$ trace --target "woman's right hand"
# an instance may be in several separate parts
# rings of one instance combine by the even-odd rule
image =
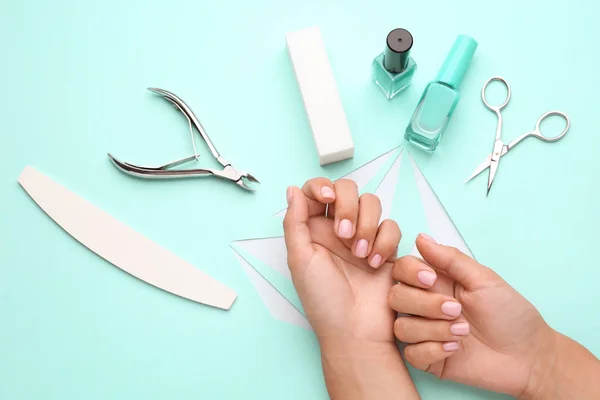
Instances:
[[[405,358],[413,367],[429,372],[438,377],[521,398],[532,399],[600,398],[598,392],[584,392],[578,390],[594,390],[600,388],[600,366],[597,359],[577,343],[551,329],[534,306],[494,272],[456,249],[438,244],[427,235],[419,235],[417,247],[424,260],[410,256],[397,260],[393,268],[393,276],[399,282],[390,290],[389,303],[393,309],[407,316],[398,317],[394,326],[395,335],[399,340],[408,344],[405,349]],[[574,375],[579,379],[591,373],[595,377],[586,381],[586,387],[568,387],[570,377]],[[576,373],[564,369],[570,364],[578,371],[584,364],[587,369]]]

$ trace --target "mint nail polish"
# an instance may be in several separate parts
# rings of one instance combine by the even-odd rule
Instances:
[[[391,99],[410,85],[417,67],[416,63],[410,55],[410,51],[413,44],[413,38],[409,31],[399,28],[391,31],[387,37],[385,50],[374,59],[372,65],[372,78],[375,83],[384,93],[387,98]]]
[[[434,151],[440,143],[443,134],[460,98],[459,87],[464,78],[478,45],[474,39],[465,35],[459,35],[445,60],[435,80],[427,85],[405,131],[405,140],[418,147],[430,151]]]

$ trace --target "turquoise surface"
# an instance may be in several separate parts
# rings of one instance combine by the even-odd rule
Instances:
[[[461,88],[461,100],[435,154],[411,151],[477,258],[495,269],[535,304],[551,324],[600,355],[597,280],[596,253],[600,212],[596,204],[599,169],[595,153],[598,95],[596,40],[600,35],[596,3],[586,0],[550,4],[540,0],[485,4],[476,0],[413,2],[304,1],[258,0],[251,2],[166,1],[92,1],[5,1],[0,8],[1,71],[3,95],[0,101],[0,146],[4,157],[0,177],[0,307],[2,318],[0,333],[0,399],[165,399],[180,398],[229,399],[255,398],[326,399],[317,346],[310,333],[273,320],[234,257],[228,243],[262,230],[285,204],[285,187],[318,175],[338,177],[403,142],[403,131],[426,84],[434,77],[457,34],[469,34],[480,44]],[[23,192],[15,180],[26,165],[31,165],[237,291],[240,297],[228,313],[185,301],[144,284],[98,258],[58,228]],[[285,48],[284,33],[314,25],[320,26],[356,145],[355,159],[319,168],[301,99]],[[160,164],[192,153],[186,120],[166,102],[145,90],[150,86],[168,89],[183,98],[194,110],[223,156],[264,182],[253,195],[220,180],[148,181],[127,177],[112,166],[105,153],[139,164]],[[571,131],[559,143],[549,144],[529,139],[502,159],[490,196],[485,199],[485,174],[467,185],[462,183],[492,149],[496,117],[481,105],[480,90],[487,77],[502,75],[511,84],[513,99],[504,112],[504,137],[507,141],[532,128],[541,113],[558,108],[572,117]],[[420,64],[412,85],[391,103],[370,80],[370,67],[388,31],[399,26],[409,29],[416,40],[411,54]],[[425,399],[478,399],[498,396],[412,372]],[[202,155],[198,165],[216,166],[201,141],[196,140]]]

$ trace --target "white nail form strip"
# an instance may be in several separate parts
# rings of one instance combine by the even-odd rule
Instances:
[[[469,248],[465,241],[431,186],[414,160],[411,155],[410,157],[417,186],[429,228],[432,237],[441,244],[455,247],[471,257],[475,258]],[[416,256],[421,257],[415,245],[411,254]]]
[[[107,261],[143,281],[168,292],[193,301],[215,307],[228,310],[236,299],[236,293],[232,290],[124,224],[105,212],[55,182],[32,167],[25,167],[18,180],[20,184],[36,203],[60,226],[73,237],[89,249]]]

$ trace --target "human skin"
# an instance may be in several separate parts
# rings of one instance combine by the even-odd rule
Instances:
[[[322,177],[308,181],[302,188],[292,187],[287,191],[288,207],[284,221],[285,239],[288,252],[288,262],[294,283],[307,317],[318,339],[321,349],[323,372],[329,396],[333,399],[378,399],[418,399],[419,397],[396,345],[393,330],[395,314],[387,303],[387,295],[394,283],[391,272],[401,234],[396,222],[387,220],[380,224],[381,204],[375,195],[359,195],[355,182],[347,180],[332,182]],[[329,205],[327,217],[325,205]]]
[[[318,178],[308,181],[302,189],[290,187],[287,194],[289,205],[284,224],[289,266],[301,301],[321,346],[323,371],[331,399],[415,399],[419,397],[411,381],[394,341],[394,337],[406,343],[405,358],[411,364],[438,377],[528,400],[600,399],[600,361],[581,345],[549,327],[535,307],[494,272],[456,249],[438,244],[427,235],[420,235],[415,243],[423,259],[410,256],[395,259],[401,231],[393,221],[379,222],[381,210],[379,200],[373,195],[359,196],[354,182],[342,180],[333,184],[327,179]],[[404,315],[397,320],[394,310]],[[325,218],[325,205],[330,206]]]
[[[581,345],[551,328],[535,307],[493,271],[454,248],[438,244],[429,236],[421,234],[415,243],[423,259],[410,256],[399,258],[393,266],[393,278],[399,282],[389,292],[389,305],[400,313],[412,315],[399,317],[394,325],[395,336],[401,341],[409,343],[405,349],[406,360],[415,367],[442,378],[524,399],[539,400],[570,399],[600,399],[600,361]],[[463,336],[453,335],[457,325]],[[448,302],[460,305],[454,308],[447,306]]]

